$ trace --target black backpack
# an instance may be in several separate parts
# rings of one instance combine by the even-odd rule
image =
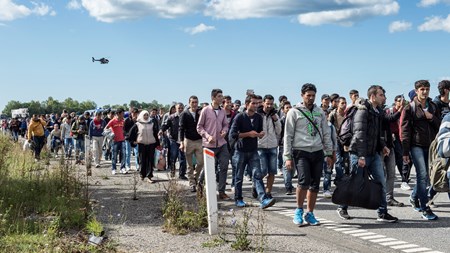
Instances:
[[[355,105],[351,105],[345,112],[345,114],[344,119],[339,129],[338,134],[338,139],[340,143],[344,146],[349,146],[351,142],[353,135],[354,114],[355,115],[358,109]]]

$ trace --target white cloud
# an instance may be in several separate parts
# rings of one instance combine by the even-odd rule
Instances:
[[[109,0],[82,0],[81,4],[89,13],[93,17],[102,22],[114,22],[120,20],[133,19],[148,16],[156,16],[166,18],[172,18],[195,13],[202,10],[204,5],[202,0],[129,0],[125,1]]]
[[[428,7],[436,5],[441,3],[450,4],[450,0],[421,0],[417,5],[420,7]]]
[[[50,15],[56,15],[56,12],[49,6],[43,3],[31,2],[34,8],[30,8],[24,5],[14,3],[13,0],[0,0],[0,21],[11,21],[17,19],[26,17],[33,14],[41,16]]]
[[[315,25],[327,23],[352,24],[357,21],[375,16],[384,15],[390,15],[398,12],[399,6],[395,0],[100,0],[71,0],[68,5],[68,8],[78,8],[77,4],[81,4],[82,8],[86,9],[91,16],[102,22],[113,22],[122,20],[139,18],[149,16],[153,16],[167,18],[172,18],[201,13],[206,16],[218,19],[226,19],[230,20],[237,19],[298,16],[298,20],[302,23],[310,25]]]
[[[82,7],[79,1],[77,0],[71,0],[66,6],[67,9],[73,10],[77,10],[82,8]]]
[[[200,33],[201,33],[214,30],[217,29],[213,26],[208,26],[202,23],[194,27],[184,29],[185,32],[190,34],[193,35]]]
[[[34,9],[33,7],[32,12],[33,13],[37,15],[42,16],[48,15],[55,16],[56,14],[56,12],[49,6],[43,3],[30,2],[34,5]]]
[[[419,26],[418,29],[421,32],[440,31],[450,32],[450,14],[446,17],[448,18],[443,18],[438,16],[427,18],[427,21]]]
[[[340,10],[332,10],[316,12],[312,12],[304,14],[299,14],[298,19],[299,23],[306,25],[315,26],[326,24],[338,24],[346,26],[351,26],[357,21],[365,19],[376,16],[383,16],[392,15],[398,13],[400,7],[397,2],[393,1],[388,3],[381,3],[370,6],[357,7]],[[385,1],[379,1],[382,2],[387,2]]]
[[[412,23],[404,21],[393,21],[389,26],[389,31],[390,33],[401,32],[409,30],[412,28]]]

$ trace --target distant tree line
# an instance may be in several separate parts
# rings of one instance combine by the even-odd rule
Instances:
[[[29,115],[36,114],[40,114],[61,113],[65,109],[69,112],[75,112],[78,114],[80,114],[87,110],[92,110],[98,108],[97,104],[90,100],[79,102],[71,98],[67,98],[63,101],[59,101],[49,96],[48,99],[42,102],[33,100],[29,102],[22,102],[13,100],[9,101],[1,113],[11,117],[11,110],[22,108],[28,108]],[[106,109],[110,108],[112,109],[116,109],[120,107],[124,108],[126,110],[131,107],[142,109],[164,108],[166,113],[171,105],[164,105],[160,104],[155,100],[149,103],[143,102],[139,102],[135,100],[131,100],[129,104],[125,104],[105,105],[100,108]]]

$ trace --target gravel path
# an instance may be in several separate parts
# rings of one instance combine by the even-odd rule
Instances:
[[[89,188],[91,197],[94,201],[98,219],[104,224],[107,235],[119,244],[118,248],[120,252],[229,252],[233,251],[230,243],[211,248],[202,247],[202,243],[210,242],[218,236],[209,236],[207,229],[185,235],[172,235],[162,231],[163,219],[161,209],[163,199],[164,185],[168,183],[167,172],[155,172],[157,183],[151,184],[140,180],[138,172],[131,170],[129,174],[121,174],[111,175],[110,162],[103,162],[101,168],[92,168],[92,175],[89,179]],[[285,226],[272,222],[273,218],[269,212],[262,212],[265,220],[262,224],[266,225],[265,234],[266,242],[265,252],[344,252],[343,248],[337,251],[335,246],[307,235],[296,229],[292,230],[292,224]],[[235,208],[233,202],[219,203],[219,215],[221,230],[227,240],[234,241],[234,228],[230,225],[233,219],[242,220],[243,209],[235,210],[234,215],[228,210]],[[250,234],[249,238],[254,240],[254,246],[261,242],[260,236],[252,234],[256,231],[258,207],[251,207],[244,210],[252,210]],[[189,192],[186,181],[178,181],[187,187],[182,200],[190,201],[191,205],[195,203],[195,194]],[[133,200],[135,179],[137,183],[136,186],[137,200]]]

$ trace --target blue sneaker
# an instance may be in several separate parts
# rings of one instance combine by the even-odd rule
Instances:
[[[275,203],[275,199],[273,198],[268,198],[264,199],[261,203],[260,207],[261,209],[265,209],[274,205]]]
[[[419,201],[418,199],[414,199],[410,198],[409,201],[411,205],[412,206],[414,211],[421,212],[422,212],[422,207],[421,209]]]
[[[315,217],[313,213],[314,212],[309,212],[305,214],[304,218],[305,222],[309,224],[310,225],[315,226],[320,224],[320,223]]]
[[[296,208],[294,216],[293,223],[300,226],[303,225],[304,220],[303,219],[303,208]]]
[[[422,213],[422,218],[428,220],[434,220],[438,219],[438,216],[434,214],[430,208],[431,207],[427,207]]]
[[[242,200],[236,200],[235,203],[237,207],[246,207],[247,205],[247,203],[241,199]]]

